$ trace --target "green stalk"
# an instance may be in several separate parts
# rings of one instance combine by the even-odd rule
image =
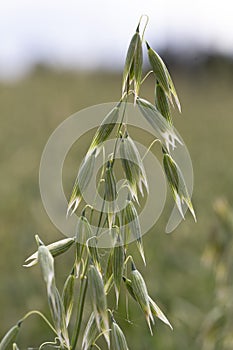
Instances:
[[[89,259],[87,259],[83,274],[81,277],[80,295],[79,298],[77,309],[77,312],[75,324],[72,336],[71,343],[71,350],[74,350],[76,346],[78,339],[81,327],[82,320],[84,307],[85,300],[86,296],[88,281],[86,274]]]
[[[104,193],[103,202],[102,200],[102,205],[99,218],[97,229],[96,236],[98,235],[101,223],[102,220],[104,207],[105,203],[106,196]]]
[[[126,110],[126,106],[128,97],[128,94],[126,94],[126,97],[124,94],[121,99],[122,102],[125,97],[126,99],[123,111],[121,120],[117,130],[116,136],[117,134],[117,138],[115,142],[113,153],[112,162],[112,166],[113,166],[115,159],[117,148],[117,146],[121,129],[123,124],[124,119]],[[98,236],[99,231],[102,219],[104,206],[105,204],[105,195],[104,193],[103,203],[102,201],[102,206],[99,218],[99,220],[97,228],[96,236]],[[102,169],[102,173],[101,177],[102,179],[104,168],[104,166]],[[93,211],[91,214],[91,220],[92,218]],[[99,182],[99,184],[98,187],[100,184]]]

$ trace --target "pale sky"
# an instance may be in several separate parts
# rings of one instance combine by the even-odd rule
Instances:
[[[142,0],[83,0],[0,0],[0,78],[6,78],[20,75],[25,72],[36,62],[46,62],[55,66],[92,68],[105,67],[122,67],[130,37],[134,31],[141,14],[147,14],[150,18],[146,33],[146,37],[156,50],[162,47],[173,46],[179,51],[179,47],[186,47],[190,50],[194,50],[197,46],[205,50],[214,50],[233,55],[233,0],[227,0]]]

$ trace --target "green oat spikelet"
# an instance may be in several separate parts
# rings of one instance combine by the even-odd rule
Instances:
[[[155,103],[156,107],[163,117],[167,120],[170,125],[172,125],[171,109],[170,107],[169,100],[166,94],[160,84],[160,83],[157,82],[156,84],[155,91]]]
[[[143,195],[143,184],[148,194],[149,190],[145,169],[139,152],[134,142],[128,134],[129,133],[125,133],[125,135],[121,138],[120,151],[121,159],[123,168],[131,190],[133,196],[138,202],[137,192],[137,188],[139,189],[141,194]]]
[[[151,333],[152,336],[153,334],[151,325],[151,321],[154,325],[154,321],[152,313],[150,308],[149,297],[146,285],[144,280],[142,276],[135,266],[133,262],[132,265],[132,269],[130,275],[132,283],[132,289],[137,301],[141,307],[141,308],[145,314],[146,320]]]
[[[142,114],[149,124],[152,126],[156,133],[156,135],[163,145],[169,150],[171,145],[172,149],[174,149],[176,145],[175,143],[177,142],[181,144],[182,144],[177,135],[176,134],[174,129],[162,115],[157,108],[148,101],[144,99],[138,98],[137,99],[137,104]]]
[[[184,215],[183,211],[182,204],[185,203],[189,209],[193,217],[195,222],[196,222],[196,218],[192,203],[185,182],[183,175],[178,165],[171,156],[172,155],[168,154],[165,150],[163,150],[164,154],[163,159],[163,164],[165,173],[172,192],[173,197],[181,215],[184,220]]]
[[[171,324],[165,315],[158,306],[149,295],[148,295],[150,307],[152,314],[158,318],[164,323],[167,325],[173,330],[173,328]],[[123,280],[127,289],[127,290],[134,300],[137,301],[132,285],[132,281],[124,276],[123,275]]]
[[[93,174],[96,155],[96,151],[95,149],[89,154],[87,154],[80,167],[73,187],[70,199],[68,204],[67,215],[71,215],[75,212],[79,205],[82,199],[82,193],[84,192],[88,185],[90,181]]]
[[[53,257],[56,257],[66,252],[74,243],[75,239],[73,238],[66,238],[50,244],[46,246],[49,250]],[[26,264],[22,265],[25,267],[30,267],[38,263],[38,251],[34,253],[24,261],[28,264]]]
[[[137,247],[144,263],[145,266],[146,264],[142,238],[141,228],[137,211],[132,201],[131,200],[127,200],[127,204],[125,210],[125,217],[126,223],[129,228],[129,230],[135,240],[136,238]]]
[[[122,90],[122,94],[129,91],[129,88],[132,82],[134,82],[134,86],[135,98],[135,100],[139,92],[141,80],[142,72],[143,55],[142,54],[142,43],[141,38],[139,32],[139,26],[138,24],[136,31],[131,40],[128,50],[126,58],[124,70],[123,75]]]
[[[87,245],[89,253],[90,256],[93,263],[99,271],[101,271],[101,267],[99,255],[97,245],[97,238],[98,237],[94,236],[92,238],[87,241]]]
[[[64,306],[61,297],[57,288],[55,284],[54,283],[51,290],[49,294],[48,292],[48,301],[50,309],[50,311],[53,321],[56,330],[60,341],[62,344],[64,339],[66,345],[69,347],[69,338],[67,329],[66,324],[66,320]]]
[[[143,184],[148,194],[149,190],[146,174],[142,160],[138,150],[135,144],[132,140],[126,132],[125,134],[121,139],[120,145],[120,149],[121,161],[124,172],[127,179],[132,198],[138,202],[138,198],[137,189],[139,189],[140,193],[144,196],[143,188]]]
[[[108,294],[112,287],[114,282],[113,281],[113,254],[114,248],[112,248],[109,253],[107,263],[105,268],[104,279],[104,287],[106,295]]]
[[[123,280],[127,289],[129,293],[133,298],[136,302],[137,300],[132,287],[132,281],[124,276],[123,275]]]
[[[124,334],[122,330],[119,326],[113,318],[113,320],[111,330],[111,350],[129,350],[128,347]]]
[[[78,269],[83,256],[86,245],[88,240],[93,237],[93,233],[90,225],[88,220],[83,213],[80,217],[79,217],[76,231],[76,235],[75,239],[76,243],[76,262]]]
[[[181,112],[181,108],[177,93],[174,85],[170,75],[166,66],[160,56],[151,48],[147,42],[146,43],[146,44],[148,52],[148,58],[154,73],[156,77],[164,91],[167,95],[171,102],[172,104],[172,95],[174,99],[178,108],[179,112]]]
[[[116,187],[116,179],[113,170],[112,165],[112,161],[108,161],[106,166],[105,177],[105,203],[107,207],[108,219],[109,227],[111,228],[115,217],[116,207],[117,192]]]
[[[141,83],[142,71],[143,56],[142,51],[142,41],[140,36],[138,32],[139,31],[139,27],[138,25],[137,31],[138,35],[137,36],[137,41],[136,43],[135,52],[133,64],[134,78],[134,83],[135,101],[139,93]]]
[[[90,295],[91,293],[92,304],[95,316],[96,323],[98,327],[99,330],[103,332],[105,338],[108,345],[109,347],[109,335],[107,331],[109,330],[109,325],[107,307],[107,301],[102,276],[99,270],[92,264],[89,269]]]
[[[119,117],[119,112],[121,104],[121,102],[119,102],[107,115],[104,119],[102,123],[101,123],[94,136],[88,151],[88,155],[89,154],[93,152],[93,150],[97,149],[96,155],[96,157],[99,152],[99,150],[103,143],[107,140],[114,128],[116,124]]]
[[[54,324],[56,330],[59,337],[60,342],[62,343],[64,338],[65,343],[69,346],[69,339],[67,330],[66,326],[65,315],[64,307],[59,293],[57,289],[55,281],[54,266],[54,260],[48,248],[44,245],[40,245],[38,249],[38,259],[41,269],[43,278],[45,282],[47,290],[48,300],[49,305],[51,314]]]
[[[49,295],[51,292],[51,290],[55,283],[54,277],[55,279],[54,272],[54,260],[52,256],[52,255],[47,247],[43,245],[40,245],[38,249],[38,259],[41,269],[43,278],[46,284],[47,290]]]
[[[74,289],[75,281],[74,268],[71,273],[67,278],[64,285],[62,295],[62,299],[64,307],[66,322],[66,326],[68,326],[72,312],[73,308],[74,300]]]

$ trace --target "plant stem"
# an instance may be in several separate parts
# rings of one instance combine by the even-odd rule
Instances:
[[[75,324],[73,333],[71,341],[71,350],[74,350],[76,346],[78,339],[81,327],[82,318],[83,314],[85,299],[87,290],[88,280],[86,274],[89,259],[87,259],[87,260],[83,274],[83,276],[81,276],[81,280],[80,293],[77,310],[77,314]]]
[[[56,335],[58,335],[57,332],[50,322],[48,320],[40,311],[36,310],[31,310],[33,311],[30,311],[26,314],[24,316],[19,322],[20,323],[24,322],[26,319],[32,315],[37,315],[41,317],[50,328]]]

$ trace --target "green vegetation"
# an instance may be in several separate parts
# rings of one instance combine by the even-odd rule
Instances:
[[[232,128],[231,113],[233,105],[231,84],[227,77],[217,76],[196,76],[195,79],[177,74],[176,81],[177,89],[182,97],[183,115],[176,118],[175,125],[186,141],[192,158],[195,174],[194,206],[198,209],[198,223],[195,225],[189,216],[171,236],[163,235],[165,219],[161,219],[151,232],[146,235],[144,241],[144,248],[147,253],[147,268],[143,273],[146,277],[150,294],[157,297],[166,308],[174,328],[174,333],[156,323],[159,330],[152,339],[146,332],[143,318],[134,308],[130,308],[133,325],[126,323],[123,307],[117,314],[120,319],[127,337],[132,340],[131,347],[137,349],[157,347],[169,349],[178,349],[182,348],[199,349],[198,338],[201,323],[217,301],[213,293],[214,277],[200,262],[209,231],[215,221],[211,205],[216,196],[225,194],[232,203],[233,195],[230,190],[233,176],[233,168],[230,163],[232,144],[231,132]],[[1,256],[0,260],[1,280],[0,292],[1,300],[1,313],[0,336],[26,311],[36,307],[48,314],[47,306],[42,297],[44,290],[39,269],[35,268],[25,271],[22,266],[24,260],[34,249],[34,234],[38,232],[43,241],[50,242],[62,238],[50,222],[41,204],[38,185],[38,170],[41,153],[50,134],[59,123],[67,116],[82,108],[94,104],[118,99],[120,86],[120,76],[109,74],[94,74],[53,72],[38,70],[30,77],[15,85],[1,85],[0,90],[1,122],[1,196]],[[38,327],[38,321],[31,320],[24,339],[19,338],[19,344],[22,349],[37,339],[43,342],[45,327],[42,321]],[[75,165],[68,160],[69,171],[63,175],[65,182],[69,184],[76,171],[76,164],[82,160],[85,150],[74,149]],[[72,264],[69,254],[64,257],[68,264],[56,262],[59,272],[58,287],[63,281]],[[143,86],[143,94],[152,97],[153,83]],[[168,201],[167,207],[173,203]]]

